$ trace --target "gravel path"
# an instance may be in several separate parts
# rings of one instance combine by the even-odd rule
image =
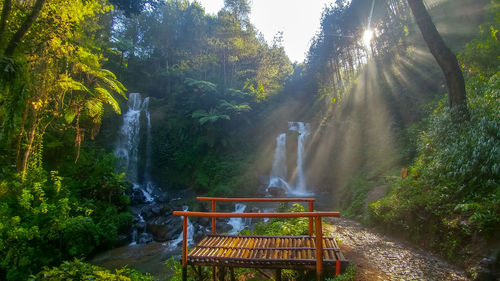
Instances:
[[[384,280],[469,280],[463,271],[459,269],[440,258],[414,246],[369,229],[354,221],[341,218],[331,219],[332,226],[327,226],[326,230],[342,241],[341,249],[348,260],[352,261],[356,266],[356,280],[369,281]]]

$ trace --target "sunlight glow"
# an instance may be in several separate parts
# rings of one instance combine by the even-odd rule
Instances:
[[[372,39],[373,39],[374,35],[374,31],[371,29],[369,28],[365,30],[362,39],[363,44],[366,48],[370,47]]]
[[[319,30],[320,26],[321,15],[324,7],[331,5],[336,1],[332,0],[313,0],[309,1],[299,0],[256,0],[250,1],[251,5],[250,21],[262,34],[267,43],[270,45],[278,31],[283,31],[283,45],[287,54],[292,61],[300,62],[304,61],[312,39]],[[201,3],[207,13],[216,15],[218,11],[224,7],[224,0],[196,0],[197,2]]]

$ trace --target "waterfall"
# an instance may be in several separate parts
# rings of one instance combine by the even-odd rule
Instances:
[[[296,131],[299,133],[298,139],[297,158],[297,175],[295,185],[294,192],[298,194],[303,194],[307,193],[306,186],[306,178],[304,172],[303,162],[305,157],[305,142],[306,138],[309,134],[309,124],[301,122],[289,122],[289,130]]]
[[[286,144],[286,133],[280,134],[276,139],[276,149],[274,155],[274,160],[270,176],[268,188],[272,187],[284,189],[288,194],[297,195],[311,195],[311,193],[307,191],[306,177],[304,169],[305,149],[306,140],[310,133],[310,124],[302,122],[288,122],[288,130],[298,132],[297,153],[296,172],[295,183],[291,184],[287,182]]]
[[[284,133],[279,135],[276,139],[276,147],[274,155],[274,160],[270,177],[269,187],[270,186],[287,189],[286,190],[290,190],[290,187],[286,181],[287,174],[286,155],[286,133]]]
[[[137,172],[138,152],[138,148],[140,140],[140,117],[142,106],[140,94],[136,93],[132,93],[129,95],[128,106],[128,111],[123,116],[123,124],[120,129],[119,136],[114,154],[120,159],[120,165],[125,169],[127,180],[134,183],[137,182]]]
[[[155,187],[151,179],[151,123],[151,119],[149,109],[149,97],[144,98],[143,106],[143,110],[145,114],[147,122],[146,139],[146,158],[144,172],[144,183],[145,189],[148,193],[152,193],[153,192]]]
[[[140,135],[140,120],[141,112],[145,113],[148,122],[147,135],[147,151],[149,145],[149,154],[146,155],[146,173],[149,179],[150,158],[150,128],[151,124],[150,120],[148,107],[149,103],[149,98],[145,98],[143,102],[139,93],[130,93],[128,103],[128,110],[123,116],[123,124],[120,129],[118,140],[116,145],[115,154],[119,160],[120,166],[124,168],[127,180],[133,184],[133,190],[140,190],[143,194],[147,202],[152,202],[154,199],[152,195],[153,189],[147,186],[149,182],[146,182],[146,186],[141,186],[138,182],[138,167]]]
[[[133,210],[137,224],[132,231],[132,243],[129,245],[134,245],[138,243],[147,243],[152,241],[152,235],[146,232],[146,225],[145,220],[142,215],[143,209],[143,204],[151,205],[155,203],[155,190],[150,177],[151,161],[151,123],[149,109],[149,98],[147,97],[142,101],[140,93],[130,93],[127,105],[129,110],[123,115],[123,124],[120,128],[118,135],[118,139],[116,143],[115,154],[119,160],[119,164],[126,174],[126,178],[132,185],[132,193],[131,197],[133,202],[140,207]],[[143,185],[139,183],[138,171],[139,161],[139,146],[141,142],[141,114],[145,115],[147,123],[146,134],[146,150],[144,170]]]
[[[228,224],[232,226],[232,229],[227,233],[232,234],[237,234],[242,230],[244,229],[247,223],[243,218],[230,218],[228,222]],[[235,206],[235,211],[232,213],[243,213],[246,208],[246,204],[236,203]]]
[[[187,236],[187,242],[188,246],[194,244],[193,238],[194,236],[194,231],[195,231],[194,227],[190,221],[188,219]],[[169,246],[170,248],[174,248],[178,247],[181,242],[182,244],[183,238],[183,232],[181,232],[178,237],[174,240],[170,242]],[[183,206],[183,211],[188,211],[188,206]],[[182,215],[181,218],[181,225],[182,225],[184,217]]]

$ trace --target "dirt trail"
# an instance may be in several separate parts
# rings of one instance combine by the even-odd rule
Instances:
[[[346,258],[356,264],[356,280],[369,281],[384,280],[469,280],[463,271],[459,269],[440,258],[414,246],[369,229],[354,221],[341,218],[336,218],[331,220],[332,226],[327,226],[327,230],[342,241],[341,248]]]

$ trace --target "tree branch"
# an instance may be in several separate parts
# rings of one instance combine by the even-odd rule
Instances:
[[[3,35],[6,25],[7,19],[10,13],[11,7],[12,5],[11,0],[5,0],[3,6],[2,12],[0,18],[0,47],[1,47],[4,40],[4,36]]]
[[[11,57],[14,53],[19,44],[26,33],[36,20],[45,3],[46,0],[37,0],[35,3],[31,12],[26,18],[18,30],[13,36],[9,42],[5,50],[4,55]]]

